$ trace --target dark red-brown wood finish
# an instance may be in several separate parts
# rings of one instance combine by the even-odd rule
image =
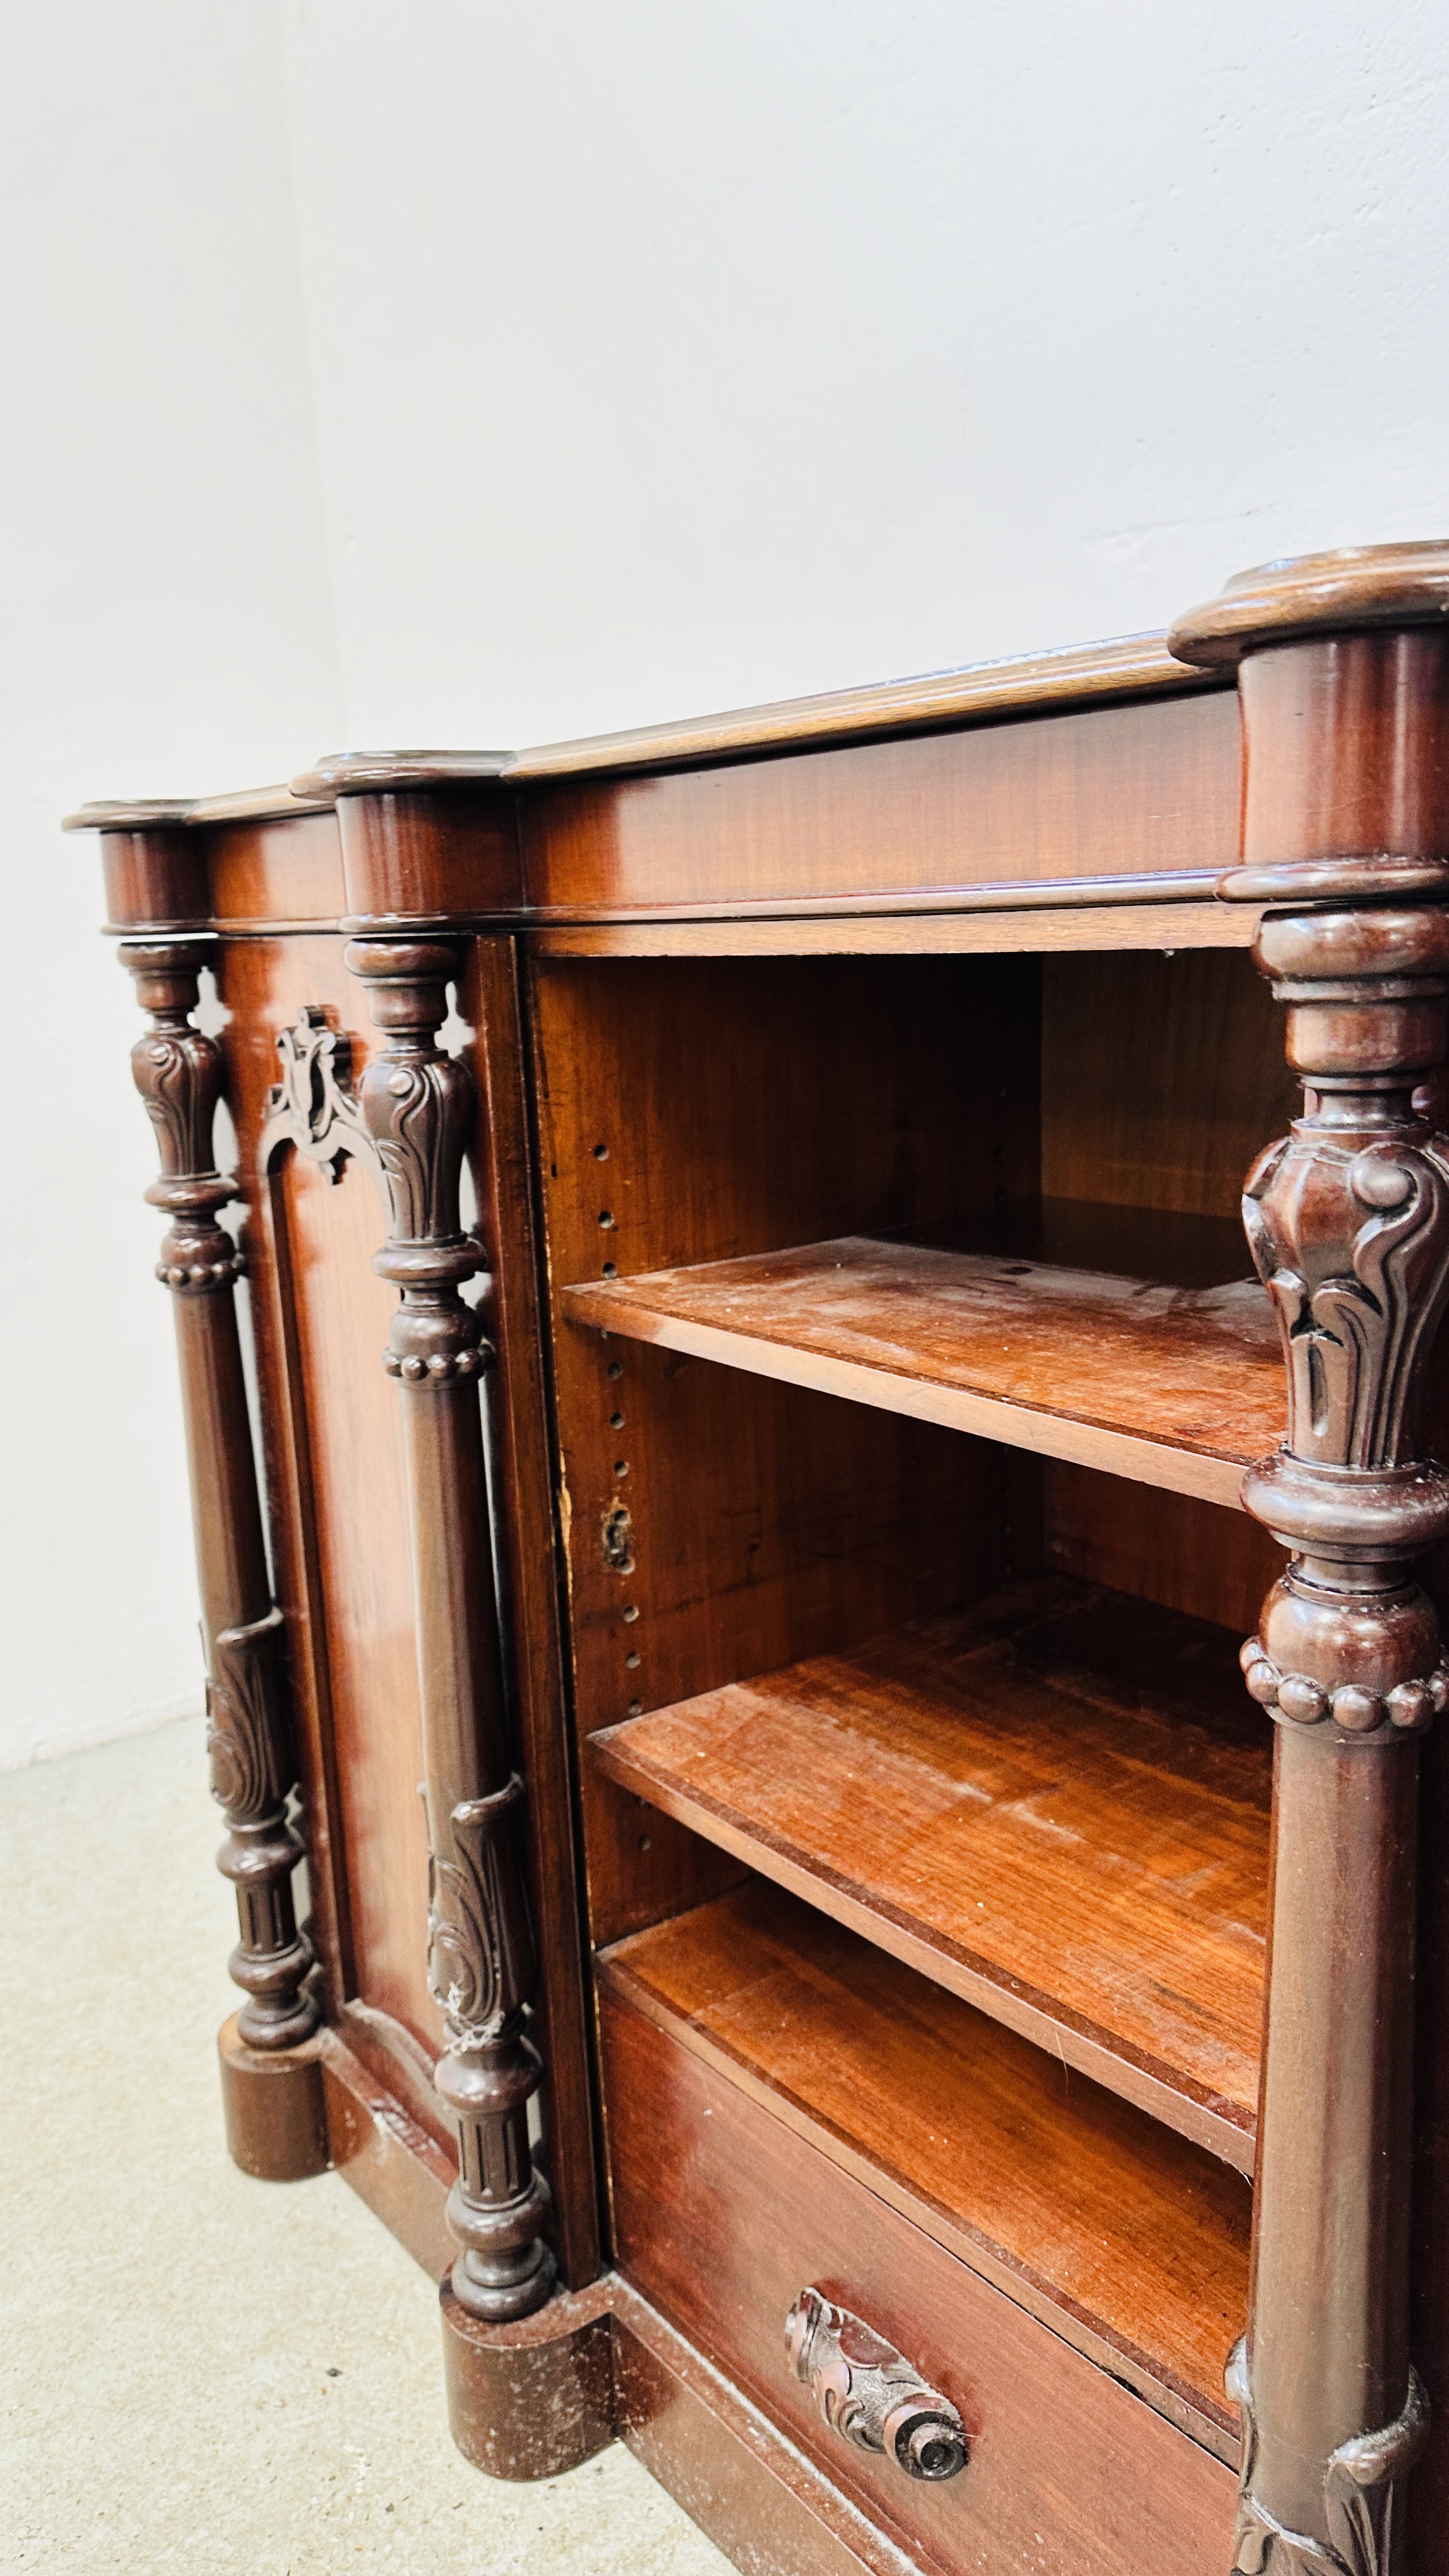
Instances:
[[[1304,1113],[1249,1173],[1243,1211],[1254,1260],[1278,1314],[1288,1381],[1288,1435],[1246,1481],[1246,1506],[1294,1552],[1243,1655],[1249,1692],[1278,1719],[1269,1967],[1249,2326],[1230,2371],[1246,2430],[1236,2566],[1342,2564],[1358,2576],[1394,2565],[1405,2478],[1426,2439],[1429,2402],[1408,2350],[1418,1736],[1449,1703],[1437,1612],[1413,1578],[1417,1560],[1449,1531],[1449,1484],[1421,1443],[1422,1379],[1449,1284],[1449,1144],[1424,1113],[1423,1090],[1449,1054],[1449,918],[1441,909],[1449,850],[1449,564],[1441,550],[1389,549],[1372,558],[1308,558],[1275,582],[1249,576],[1173,633],[1184,655],[1241,660],[1246,745],[1243,860],[1221,889],[1228,900],[1269,901],[1254,956],[1287,1010],[1287,1058],[1304,1085]]]
[[[303,1847],[287,1815],[296,1769],[282,1617],[270,1594],[234,1294],[244,1263],[218,1217],[236,1191],[214,1166],[212,1137],[223,1084],[219,1049],[193,1022],[200,971],[215,954],[210,940],[127,940],[120,951],[151,1024],[132,1052],[134,1078],[157,1134],[162,1172],[146,1196],[170,1216],[156,1275],[172,1292],[189,1466],[203,1637],[212,1790],[229,1828],[217,1864],[236,1887],[241,1937],[229,1969],[248,1999],[221,2037],[221,2065],[229,2144],[243,2169],[274,2179],[291,2179],[325,2167],[325,2134],[316,2057],[301,2051],[320,2021],[310,1940],[297,1928],[292,1881]]]
[[[1154,640],[528,753],[348,755],[259,797],[96,809],[112,916],[157,1026],[137,1065],[161,1138],[217,1752],[250,2003],[222,2038],[230,2143],[253,2172],[340,2170],[437,2277],[454,2436],[491,2472],[546,2476],[620,2433],[743,2567],[810,2574],[1051,2566],[1063,2576],[1437,2576],[1449,2464],[1446,1926],[1438,1595],[1449,1513],[1434,1335],[1449,1276],[1449,1147],[1439,1135],[1449,993],[1449,547],[1421,545],[1268,566]],[[269,1591],[211,1116],[224,1077],[237,1129],[277,1607]],[[299,1775],[318,1967],[289,1916],[293,1771]],[[232,1017],[216,1042],[189,1022],[200,962],[215,958]],[[1286,1103],[1270,990],[1304,1102]],[[591,2072],[584,1985],[593,1950],[599,2051]]]

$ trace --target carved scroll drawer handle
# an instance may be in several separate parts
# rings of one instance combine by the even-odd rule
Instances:
[[[966,2436],[958,2410],[925,2383],[905,2358],[858,2317],[826,2300],[818,2290],[808,2287],[801,2292],[785,2320],[786,2347],[795,2376],[809,2388],[828,2426],[853,2447],[891,2457],[911,2479],[939,2482],[957,2475],[969,2459]]]

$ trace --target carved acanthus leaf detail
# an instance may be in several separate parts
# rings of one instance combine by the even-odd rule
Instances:
[[[156,1274],[175,1292],[192,1488],[206,1503],[197,1516],[198,1565],[207,1656],[207,1734],[212,1790],[228,1821],[217,1865],[236,1890],[240,1937],[229,1967],[245,1998],[235,2028],[247,2047],[281,2052],[306,2039],[317,2025],[320,2003],[308,1983],[315,1955],[296,1923],[291,1876],[303,1849],[285,1809],[296,1776],[281,1614],[271,1603],[232,1285],[244,1265],[217,1214],[238,1192],[215,1167],[213,1127],[223,1084],[223,1058],[213,1039],[190,1024],[199,999],[199,974],[215,953],[210,940],[125,940],[120,953],[153,1026],[132,1052],[133,1071],[159,1142],[161,1173],[145,1196],[171,1216]]]
[[[469,1068],[439,1052],[403,1058],[390,1054],[374,1062],[362,1077],[362,1108],[383,1171],[391,1209],[391,1232],[395,1242],[439,1244],[461,1238],[459,1191],[462,1162],[472,1123],[475,1093]]]
[[[1392,1466],[1411,1453],[1410,1401],[1418,1358],[1436,1326],[1449,1290],[1449,1144],[1425,1125],[1418,1135],[1340,1136],[1303,1120],[1264,1155],[1249,1176],[1242,1214],[1256,1265],[1277,1310],[1289,1379],[1288,1448],[1300,1460],[1365,1470]]]
[[[131,1055],[136,1085],[156,1133],[162,1174],[167,1180],[214,1176],[213,1129],[222,1087],[221,1059],[213,1039],[188,1025],[159,1025],[136,1042]]]
[[[506,1695],[487,1545],[488,1494],[477,1380],[488,1359],[479,1313],[460,1296],[461,1285],[487,1266],[482,1248],[462,1227],[459,1183],[477,1101],[471,1063],[442,1054],[437,1041],[462,953],[451,939],[364,937],[349,945],[346,962],[367,984],[371,1014],[387,1041],[363,1073],[358,1095],[387,1194],[390,1228],[372,1268],[400,1290],[385,1361],[402,1394],[412,1503],[429,1865],[428,1982],[446,2025],[435,2085],[458,2130],[458,2176],[445,2210],[458,2250],[451,2291],[467,2315],[496,2322],[528,2316],[550,2296],[556,2263],[543,2237],[550,2191],[533,2159],[528,2112],[543,2070],[525,2025],[535,1969],[515,1825],[523,1787],[509,1760]]]
[[[212,1644],[213,1671],[207,1682],[207,1748],[210,1759],[212,1794],[233,1825],[259,1823],[283,1807],[290,1783],[286,1684],[282,1657],[284,1626],[281,1612],[275,1607],[253,1624],[219,1631]]]
[[[506,1837],[511,1833],[510,1813],[524,1793],[516,1774],[495,1794],[451,1805],[441,1835],[431,1828],[427,1982],[449,2024],[449,2049],[459,2052],[491,2038],[527,1998],[534,1969],[526,1917],[504,1882]]]
[[[1324,2478],[1325,2540],[1287,2530],[1251,2492],[1258,2446],[1244,2338],[1234,2347],[1225,2375],[1228,2394],[1241,2411],[1243,2434],[1242,2484],[1235,2535],[1234,2576],[1388,2576],[1393,2563],[1393,2527],[1396,2484],[1413,2464],[1427,2436],[1430,2409],[1422,2383],[1411,2367],[1404,2409],[1392,2425],[1349,2438],[1330,2455]]]

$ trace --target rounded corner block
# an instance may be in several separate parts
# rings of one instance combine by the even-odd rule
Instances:
[[[314,2041],[292,2049],[266,2052],[251,2048],[240,2037],[234,2015],[218,2034],[218,2052],[227,2147],[234,2164],[250,2177],[275,2182],[297,2181],[326,2172],[331,2162],[320,2056]]]
[[[447,2278],[439,2288],[449,2420],[454,2442],[468,2461],[491,2476],[517,2481],[539,2481],[581,2464],[609,2444],[615,2436],[612,2322],[603,2281],[581,2292],[559,2291],[528,2318],[498,2326],[472,2318],[460,2305]]]

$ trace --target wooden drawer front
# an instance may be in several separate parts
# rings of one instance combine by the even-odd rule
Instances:
[[[1229,2470],[629,2007],[601,1999],[605,2097],[617,2256],[624,2273],[782,2424],[850,2494],[912,2550],[945,2569],[1019,2576],[1192,2576],[1229,2563],[1236,2482]],[[852,2449],[827,2429],[786,2363],[782,2324],[790,2304],[807,2284],[856,2311],[959,2408],[972,2443],[968,2468],[943,2486],[915,2485],[895,2465]]]

